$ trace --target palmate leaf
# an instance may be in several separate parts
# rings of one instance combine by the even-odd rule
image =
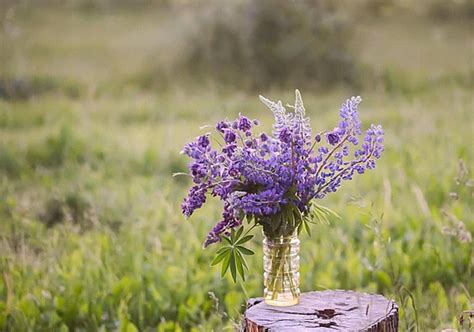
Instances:
[[[249,235],[245,236],[241,239],[239,240],[234,244],[239,245],[240,245],[247,242],[253,238],[253,235]]]
[[[216,252],[216,254],[212,262],[211,261],[211,266],[217,265],[219,263],[228,255],[228,251],[231,250],[227,247],[223,247],[225,248],[220,248],[218,252]]]
[[[330,224],[329,220],[327,216],[319,210],[318,209],[314,209],[312,213],[313,219],[315,219],[320,222],[323,222],[329,225]],[[314,224],[314,221],[313,222]]]
[[[238,245],[237,247],[236,245],[236,250],[241,253],[245,255],[254,255],[254,252],[251,250],[242,246]]]
[[[242,227],[241,227],[236,231],[238,232],[232,232],[231,237],[231,238],[234,243],[236,239],[239,239],[243,232],[244,228]]]
[[[241,251],[237,251],[237,253],[239,257],[241,260],[243,267],[247,270],[249,269],[245,258],[243,254],[242,255]]]
[[[300,223],[297,230],[298,231],[298,235],[301,234],[301,233],[304,229],[308,235],[311,236],[311,232],[309,223],[311,222],[306,218],[303,218]]]
[[[253,251],[243,246],[243,244],[249,241],[253,238],[253,235],[247,235],[248,232],[244,234],[244,227],[240,227],[240,228],[231,232],[230,236],[223,236],[224,242],[223,240],[224,246],[218,250],[211,264],[212,266],[222,263],[221,272],[221,277],[224,277],[226,273],[230,270],[231,275],[234,282],[237,282],[238,274],[245,282],[245,273],[248,269],[247,263],[243,255],[254,255]]]
[[[311,231],[310,226],[308,222],[304,222],[304,225],[303,223],[305,230],[310,237],[311,235]]]
[[[229,250],[229,252],[225,257],[222,263],[221,273],[221,277],[224,277],[229,267],[230,261],[231,253]]]
[[[216,255],[218,255],[223,252],[228,250],[230,249],[226,246],[227,247],[222,247],[216,251]]]
[[[221,237],[223,238],[225,242],[226,242],[230,245],[232,245],[232,239],[226,236]]]
[[[236,256],[234,250],[232,250],[232,252],[230,256],[230,269],[232,277],[234,281],[234,284],[237,280],[237,269],[236,265],[237,263],[235,257]]]
[[[298,234],[300,234],[303,230],[307,232],[310,237],[311,235],[310,224],[315,224],[324,222],[329,225],[332,220],[337,219],[342,219],[337,213],[330,209],[326,207],[316,204],[311,204],[309,208],[309,213],[305,214],[301,219],[301,221],[298,226]]]
[[[316,221],[320,222],[324,222],[328,224],[330,224],[331,221],[335,219],[341,219],[341,218],[337,213],[330,209],[326,207],[316,204],[312,204],[310,208],[310,211],[309,215],[310,217],[309,222],[311,223],[315,223]]]
[[[245,276],[243,264],[240,256],[238,252],[236,250],[235,257],[237,270],[238,274],[242,277],[243,281],[245,281]]]
[[[339,219],[341,219],[341,217],[334,211],[326,207],[320,205],[314,204],[315,208],[325,214],[325,215]]]

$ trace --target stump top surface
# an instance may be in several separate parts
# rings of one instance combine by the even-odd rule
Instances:
[[[379,325],[390,326],[394,325],[395,329],[390,329],[386,331],[395,331],[398,324],[398,308],[393,300],[389,300],[380,295],[341,290],[328,290],[303,293],[300,297],[300,301],[297,305],[286,307],[276,307],[265,304],[261,298],[248,300],[248,307],[245,313],[245,320],[247,324],[246,331],[332,331],[336,330],[349,331],[372,330],[377,331]]]

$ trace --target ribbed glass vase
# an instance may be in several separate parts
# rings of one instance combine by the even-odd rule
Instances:
[[[264,235],[263,244],[264,282],[264,300],[266,304],[274,306],[289,306],[297,304],[299,300],[300,291],[299,286],[299,248],[300,242],[295,231],[293,235],[286,237],[282,236],[277,238],[271,238]]]

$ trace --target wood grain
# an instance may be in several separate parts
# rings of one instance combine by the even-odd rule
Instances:
[[[388,332],[398,331],[398,307],[393,300],[389,300],[381,295],[369,294],[352,291],[340,290],[327,290],[301,294],[300,301],[298,305],[287,307],[277,307],[266,305],[261,298],[255,298],[248,301],[241,330],[248,332],[273,331],[380,331]]]

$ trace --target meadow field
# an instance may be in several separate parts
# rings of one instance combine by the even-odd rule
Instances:
[[[474,39],[471,21],[461,18],[440,20],[426,16],[386,13],[358,17],[351,42],[356,48],[362,67],[370,69],[362,84],[336,84],[324,89],[302,81],[296,86],[271,86],[251,89],[219,84],[216,80],[184,77],[180,71],[164,70],[184,45],[180,37],[193,12],[177,17],[170,7],[93,9],[62,6],[29,6],[20,4],[0,8],[2,31],[0,35],[0,331],[231,331],[239,325],[247,297],[262,296],[261,234],[250,245],[257,253],[248,260],[252,271],[245,285],[220,278],[220,269],[209,266],[216,248],[201,249],[206,234],[219,218],[221,206],[214,202],[185,221],[179,206],[190,184],[186,177],[172,177],[173,173],[186,171],[188,160],[179,153],[185,143],[222,118],[235,118],[239,112],[261,121],[262,131],[271,129],[272,115],[258,100],[259,94],[291,104],[295,87],[301,91],[314,130],[334,127],[338,122],[339,106],[351,95],[362,95],[360,114],[364,124],[381,123],[386,132],[385,154],[374,171],[347,184],[337,193],[320,202],[341,214],[341,219],[314,227],[312,237],[301,235],[301,290],[350,289],[383,294],[400,304],[400,331],[430,331],[459,327],[458,318],[464,310],[474,309],[473,197],[474,133]]]

